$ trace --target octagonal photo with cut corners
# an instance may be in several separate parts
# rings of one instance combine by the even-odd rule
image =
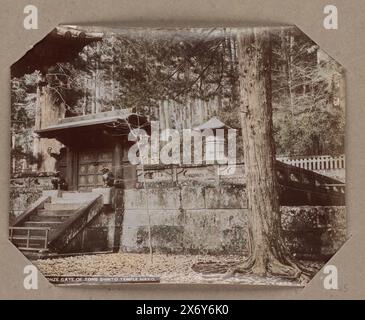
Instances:
[[[303,286],[313,277],[346,241],[345,184],[345,81],[343,68],[307,36],[294,26],[235,28],[112,28],[63,25],[56,28],[11,66],[11,159],[9,239],[54,284],[151,282],[172,283],[204,283]]]

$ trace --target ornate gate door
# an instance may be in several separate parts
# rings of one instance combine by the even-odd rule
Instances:
[[[87,149],[89,150],[80,151],[78,159],[78,191],[91,191],[91,189],[103,186],[102,174],[101,170],[105,167],[109,168],[109,170],[112,170],[113,157],[113,153],[111,149],[102,150],[100,149]]]

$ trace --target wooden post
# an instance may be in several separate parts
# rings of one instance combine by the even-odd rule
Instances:
[[[119,188],[115,188],[114,192],[114,200],[113,207],[115,208],[114,229],[114,236],[112,248],[114,252],[120,251],[121,244],[122,230],[124,215],[124,188],[125,184],[124,180],[123,181],[123,189]],[[115,179],[124,179],[124,168],[122,166],[124,149],[120,139],[116,139],[113,154],[113,172]]]
[[[122,170],[121,166],[122,160],[122,155],[123,149],[120,141],[118,140],[116,140],[113,153],[113,170],[112,170],[116,180],[122,178]]]
[[[27,239],[26,248],[29,248],[30,246],[30,240],[31,230],[29,229],[27,229]]]
[[[62,194],[60,186],[60,182],[59,180],[57,187],[57,198],[61,198],[62,196]]]
[[[67,147],[67,161],[66,159],[67,165],[67,169],[66,180],[68,184],[69,188],[69,190],[77,190],[77,184],[78,178],[77,180],[78,172],[76,155],[73,149],[69,147]]]
[[[124,141],[122,152],[121,173],[121,177],[123,180],[125,189],[131,189],[136,187],[137,179],[137,166],[131,164],[128,158],[128,153],[129,143],[128,145],[126,141]]]
[[[46,229],[45,240],[44,249],[47,249],[48,245],[49,231],[49,229]]]
[[[121,242],[124,213],[125,209],[124,208],[124,203],[125,193],[124,189],[115,189],[114,202],[115,211],[114,226],[114,235],[113,244],[111,249],[115,252],[118,252],[121,248],[121,246],[122,242]]]

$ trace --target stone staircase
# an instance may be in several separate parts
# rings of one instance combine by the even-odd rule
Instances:
[[[63,192],[60,198],[57,195],[57,191],[45,191],[42,196],[34,206],[21,215],[9,229],[9,238],[12,243],[19,248],[20,251],[29,258],[37,258],[57,254],[57,247],[52,246],[52,243],[57,243],[58,238],[65,236],[70,241],[74,235],[67,235],[69,229],[77,218],[88,213],[88,208],[97,202],[101,207],[103,203],[101,194],[94,192]],[[82,229],[89,222],[87,218],[85,223],[83,223],[78,227]]]

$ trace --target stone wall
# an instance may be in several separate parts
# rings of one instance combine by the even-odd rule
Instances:
[[[121,240],[121,250],[128,252],[147,252],[149,243],[148,226],[150,221],[153,251],[157,252],[174,253],[194,253],[231,254],[247,252],[247,199],[243,185],[232,184],[217,186],[182,186],[163,188],[152,188],[148,190],[138,189],[125,190],[125,206],[123,226]],[[282,227],[285,238],[293,254],[303,258],[325,258],[334,254],[346,239],[345,207],[324,207],[302,206],[300,207],[282,207]]]
[[[188,184],[182,180],[180,184],[169,184],[151,185],[146,189],[117,189],[113,207],[106,207],[103,213],[93,220],[78,236],[77,243],[84,252],[114,250],[120,250],[128,252],[149,252],[149,220],[151,226],[152,244],[154,252],[175,253],[189,253],[234,254],[247,252],[247,222],[248,208],[244,185],[225,181],[225,184],[216,185],[208,182],[204,184],[196,182]],[[291,252],[299,257],[314,259],[331,257],[346,240],[346,217],[345,206],[308,206],[286,207],[281,208],[283,233]],[[17,178],[11,179],[11,221],[39,198],[43,190],[52,188],[50,181],[51,177],[39,177]],[[78,249],[69,247],[70,252]]]
[[[346,240],[346,211],[344,206],[301,206],[299,207],[281,207],[282,217],[282,227],[288,246],[292,252],[305,257],[317,256],[330,257],[343,245]]]
[[[241,185],[215,186],[184,186],[162,189],[158,188],[145,190],[141,189],[135,189],[125,190],[125,207],[121,242],[122,250],[129,252],[143,252],[148,251],[148,222],[150,218],[153,249],[157,251],[175,253],[181,252],[198,253],[239,253],[246,247],[245,238],[245,231],[247,212],[247,202],[245,193]]]
[[[103,211],[99,214],[78,233],[66,247],[62,249],[62,253],[66,254],[69,253],[79,253],[104,252],[117,251],[115,247],[114,236],[116,228],[115,221],[116,214],[110,207],[104,206]]]
[[[103,194],[103,206],[101,211],[85,225],[66,247],[62,248],[62,254],[73,253],[110,252],[118,252],[120,249],[120,236],[122,228],[124,201],[124,190],[115,188],[96,188],[91,191],[95,194]]]

